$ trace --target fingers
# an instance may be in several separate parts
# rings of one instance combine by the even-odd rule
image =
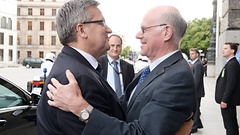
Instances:
[[[75,83],[76,81],[75,77],[74,76],[71,72],[70,70],[66,70],[66,76],[70,84],[71,83]]]
[[[52,85],[57,88],[61,87],[63,85],[59,83],[59,81],[54,78],[51,78]]]

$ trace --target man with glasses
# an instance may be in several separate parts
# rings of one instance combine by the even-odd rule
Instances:
[[[71,0],[63,5],[60,9],[56,18],[57,30],[60,41],[64,46],[61,52],[58,56],[46,81],[46,84],[43,90],[41,99],[38,105],[37,114],[37,126],[39,135],[81,135],[82,132],[86,124],[84,122],[80,122],[78,118],[72,113],[66,112],[54,107],[49,106],[47,102],[49,99],[46,94],[47,86],[53,77],[58,79],[61,83],[65,84],[69,83],[64,72],[68,69],[71,70],[77,80],[77,85],[80,86],[84,98],[94,107],[112,117],[115,117],[124,121],[125,116],[123,110],[120,105],[118,98],[106,81],[100,76],[101,69],[98,63],[97,59],[109,49],[108,40],[108,34],[112,32],[110,28],[105,23],[104,18],[101,12],[97,7],[100,4],[94,0]],[[93,108],[88,106],[87,111],[91,112]],[[82,119],[83,119],[88,115],[84,112]],[[71,101],[75,102],[74,99]]]
[[[141,55],[146,56],[151,60],[150,65],[138,73],[135,78],[130,84],[126,90],[123,102],[123,107],[126,114],[126,121],[123,121],[105,114],[95,108],[90,112],[84,121],[87,124],[82,135],[140,135],[176,135],[174,134],[189,135],[192,124],[187,133],[177,133],[184,122],[189,120],[193,110],[195,110],[196,104],[196,98],[194,80],[190,67],[179,50],[180,41],[184,35],[187,28],[187,24],[175,7],[169,6],[157,6],[157,7],[150,9],[144,17],[141,25],[142,30],[137,33],[136,38],[141,40]],[[57,80],[52,79],[53,85],[48,85],[49,90],[47,94],[51,99],[47,102],[52,106],[54,106],[66,111],[70,111],[80,118],[81,118],[87,107],[92,106],[81,95],[80,88],[76,85],[75,80],[68,69],[66,73],[69,80],[69,84],[65,85],[60,84]]]

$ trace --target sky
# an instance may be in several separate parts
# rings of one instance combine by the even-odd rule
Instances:
[[[140,51],[140,42],[139,40],[135,38],[136,33],[140,30],[140,26],[142,19],[145,14],[149,9],[158,5],[171,5],[177,7],[180,12],[185,19],[187,21],[191,21],[195,19],[196,18],[201,19],[205,17],[208,18],[212,17],[213,13],[213,6],[212,4],[213,0],[98,0],[100,3],[99,8],[102,12],[108,26],[112,29],[113,33],[123,35],[124,40],[126,43],[126,45],[130,45],[134,51]]]

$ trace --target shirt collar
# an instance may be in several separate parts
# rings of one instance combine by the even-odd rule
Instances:
[[[114,61],[108,54],[107,56],[109,63],[112,63]],[[116,61],[115,59],[116,62],[120,63],[120,59],[119,57]]]
[[[231,60],[231,59],[235,57],[236,56],[234,56],[230,57],[229,59],[227,59],[226,63]]]
[[[70,46],[71,47],[77,51],[82,55],[83,55],[83,56],[91,65],[95,70],[98,66],[98,61],[91,55],[90,54],[83,51],[74,47]]]
[[[166,59],[175,53],[179,51],[180,50],[175,50],[177,51],[174,51],[163,56],[152,62],[151,62],[149,66],[151,72],[157,65],[158,65]]]
[[[197,58],[191,62],[192,66],[199,58]]]

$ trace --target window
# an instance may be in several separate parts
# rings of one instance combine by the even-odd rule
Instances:
[[[32,21],[28,21],[28,30],[32,30]]]
[[[13,36],[9,36],[9,45],[13,45]]]
[[[4,44],[4,33],[0,33],[0,44]]]
[[[17,38],[17,44],[20,45],[20,35],[18,35]]]
[[[27,57],[31,57],[31,53],[32,55],[31,51],[27,51]]]
[[[8,18],[7,29],[12,30],[12,19],[10,18]]]
[[[55,22],[52,22],[52,30],[55,31],[56,31],[56,26]]]
[[[6,28],[6,22],[7,24],[6,20],[6,17],[2,17],[1,20],[1,28]]]
[[[12,57],[13,54],[13,51],[11,50],[9,50],[9,55],[8,60],[10,61],[14,60],[12,59],[13,55]]]
[[[44,9],[40,9],[40,15],[43,16],[44,14]]]
[[[39,51],[39,58],[43,58],[44,54],[44,52],[43,51]]]
[[[12,88],[16,88],[15,87],[8,83],[4,83],[4,85],[1,84],[0,87],[0,95],[3,95],[0,98],[0,108],[6,108],[10,107],[19,106],[24,104],[23,102],[24,100],[18,95],[11,90]]]
[[[56,9],[52,9],[52,16],[55,16],[56,14]]]
[[[32,36],[30,35],[28,35],[28,45],[31,45],[32,43]]]
[[[3,61],[4,56],[3,53],[3,49],[0,49],[0,61]]]
[[[39,43],[40,45],[44,45],[44,36],[40,36],[39,39]]]
[[[32,8],[28,8],[28,15],[32,15]]]
[[[19,17],[21,10],[20,8],[17,8],[17,14]]]
[[[56,36],[51,36],[51,45],[56,45]]]
[[[40,22],[40,30],[44,30],[44,22]]]
[[[20,21],[17,21],[17,30],[20,30]]]

